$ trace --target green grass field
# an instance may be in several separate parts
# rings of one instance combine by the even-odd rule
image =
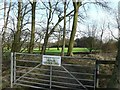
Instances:
[[[48,49],[47,47],[46,52],[46,54],[60,54],[61,52],[61,47],[58,51],[57,48],[50,48]],[[86,48],[73,48],[73,52],[72,50],[73,53],[82,52],[88,52],[90,51]],[[40,52],[38,48],[35,48],[34,51],[36,53]],[[65,48],[64,52],[67,53],[68,48]]]
[[[48,49],[47,47],[46,52],[46,54],[60,54],[61,53],[61,49],[60,47],[58,51],[57,48],[50,48]],[[88,52],[89,52],[89,49],[87,48],[82,48],[74,47],[72,52],[75,53]],[[34,48],[33,52],[36,53],[40,53],[41,51],[40,52],[39,48]],[[65,48],[64,51],[65,55],[67,52],[68,48]],[[26,53],[28,52],[26,48],[23,52]],[[6,51],[9,52],[11,51]]]

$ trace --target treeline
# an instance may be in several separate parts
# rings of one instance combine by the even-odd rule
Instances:
[[[117,51],[117,47],[118,41],[113,39],[110,39],[106,41],[102,41],[99,39],[92,37],[84,37],[86,36],[79,38],[75,39],[74,46],[75,47],[83,48],[87,48],[91,51],[90,52],[93,50],[94,51],[95,50],[100,52],[100,51],[104,52],[108,53],[106,52],[111,52],[112,53]],[[62,40],[58,40],[60,41],[57,41],[53,43],[48,43],[48,47],[52,48],[56,48],[57,46],[58,51],[60,47],[61,49],[62,45]],[[66,39],[65,42],[66,42],[65,47],[68,47],[69,43],[69,39]]]
[[[37,2],[36,0],[23,2],[24,1],[13,2],[11,1],[7,3],[7,1],[5,0],[4,3],[4,9],[3,7],[4,15],[4,25],[2,29],[3,41],[3,50],[7,50],[5,49],[11,50],[11,52],[21,52],[25,50],[23,49],[27,49],[28,51],[28,53],[33,53],[33,50],[35,46],[36,45],[34,44],[39,42],[39,48],[43,48],[41,50],[41,54],[45,54],[45,50],[48,46],[49,42],[57,39],[57,41],[62,40],[61,45],[62,43],[62,50],[61,55],[64,55],[64,51],[65,45],[67,43],[68,49],[67,55],[72,55],[72,50],[74,46],[75,41],[74,40],[76,36],[76,32],[79,32],[79,30],[77,30],[78,26],[78,24],[80,21],[84,21],[86,16],[81,16],[81,13],[87,13],[87,11],[83,9],[87,4],[90,5],[94,4],[103,8],[103,7],[107,9],[107,6],[105,2],[99,2],[95,1],[94,3],[87,3],[83,1],[71,0],[66,0],[66,2],[65,2],[58,0],[54,1],[48,0],[48,2],[42,2],[44,1]],[[66,42],[65,41],[66,38],[69,39],[69,42]],[[95,28],[91,28],[94,29],[88,31],[93,32],[93,30],[95,30]],[[70,25],[72,25],[72,27],[70,30]],[[41,44],[42,40],[43,42],[42,47]],[[65,23],[62,25],[63,21]],[[72,21],[72,24],[69,23]],[[69,25],[69,26],[67,25],[68,23]]]

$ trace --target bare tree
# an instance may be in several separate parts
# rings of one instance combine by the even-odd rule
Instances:
[[[65,41],[66,29],[66,4],[67,0],[64,2],[64,23],[63,36],[63,43],[62,48],[61,55],[64,56],[64,51],[65,45]]]
[[[20,41],[21,37],[20,39],[21,31],[21,26],[22,12],[21,10],[22,6],[22,2],[19,2],[18,0],[18,11],[17,24],[17,30],[14,35],[14,39],[12,44],[12,48],[11,51],[14,52],[19,52],[21,48],[20,47]]]
[[[4,2],[4,21],[3,32],[2,37],[3,47],[2,48],[4,48],[5,44],[4,46],[5,39],[5,35],[7,28],[9,16],[12,4],[11,6],[11,1],[13,0],[10,0],[10,3],[8,8],[7,15],[6,12],[7,4],[6,0]],[[3,49],[3,50],[4,50],[5,49]]]
[[[45,52],[45,51],[47,44],[49,36],[48,36],[50,21],[51,23],[51,19],[52,15],[51,17],[52,13],[52,6],[50,0],[49,0],[48,4],[49,2],[49,13],[47,23],[47,27],[45,36],[44,43],[42,47],[42,51],[41,52],[43,55]]]
[[[107,4],[108,3],[103,0],[102,2],[101,2],[97,0],[96,0],[93,2],[89,2],[81,3],[84,1],[80,0],[73,0],[74,12],[73,22],[72,29],[70,37],[69,47],[68,48],[67,55],[73,56],[71,55],[73,55],[72,51],[74,44],[74,40],[76,32],[78,19],[78,14],[79,8],[80,6],[84,6],[86,4],[94,4],[102,7],[103,8],[107,9],[106,10],[110,9]]]
[[[79,0],[78,1],[74,0],[73,0],[74,12],[73,24],[71,34],[69,45],[67,55],[72,56],[72,51],[74,43],[74,40],[76,32],[78,19],[78,14],[79,8],[82,4],[83,3]]]
[[[28,51],[29,53],[33,53],[34,44],[35,32],[35,14],[36,4],[36,0],[33,0],[33,2],[31,2],[32,10],[32,18],[31,31],[31,35],[29,47]]]
[[[56,2],[54,9],[53,11],[52,8],[53,10],[53,5],[52,7],[51,2],[49,2],[49,10],[48,8],[49,12],[47,24],[47,27],[48,30],[47,29],[46,32],[44,42],[42,46],[42,48],[41,53],[44,54],[45,54],[45,48],[46,50],[48,40],[50,36],[55,30],[59,24],[64,18],[64,16],[62,16],[62,12],[58,10],[55,9],[58,9],[57,8],[57,6],[58,2]],[[58,20],[50,30],[49,29],[49,24],[50,24],[53,18],[53,13],[54,15],[55,10],[57,11],[60,12],[58,15]],[[73,10],[71,11],[67,14],[66,13],[66,17],[70,15],[72,12],[73,14]],[[52,15],[51,16],[51,14],[52,14]],[[49,31],[48,33],[48,31],[49,30]]]

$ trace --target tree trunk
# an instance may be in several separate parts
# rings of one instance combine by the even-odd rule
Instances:
[[[108,84],[108,88],[118,88],[116,89],[120,90],[120,39],[119,37],[118,44],[118,54],[117,52],[116,60],[114,68],[110,82]]]
[[[5,38],[5,33],[7,28],[9,16],[10,11],[11,7],[11,0],[10,1],[9,7],[7,13],[7,17],[6,14],[6,0],[4,2],[4,24],[2,37],[2,44],[3,42],[2,50],[3,52],[5,45],[4,46]]]
[[[57,50],[60,50],[60,46],[61,34],[59,29],[58,28],[58,33],[59,33],[58,37],[57,46]]]
[[[20,46],[20,42],[21,28],[21,21],[22,11],[21,13],[22,2],[18,2],[18,15],[17,26],[17,30],[14,35],[14,39],[12,45],[12,50],[10,51],[15,52],[19,52],[21,48]]]
[[[46,47],[48,42],[48,37],[49,39],[48,33],[45,37],[44,42],[42,46],[42,49],[41,54],[45,54]]]
[[[39,42],[38,48],[39,46],[39,51],[41,51],[41,43]]]
[[[50,6],[49,13],[49,14],[47,22],[47,28],[45,36],[44,42],[42,46],[41,54],[45,54],[46,49],[49,37],[49,34],[48,34],[50,22],[52,10],[51,2],[49,2],[49,8]]]
[[[41,54],[45,54],[45,50],[47,46],[47,42],[48,42],[49,37],[54,31],[59,24],[64,19],[64,16],[60,17],[57,22],[50,31],[49,33],[46,31],[45,39],[44,39],[44,44],[42,46]],[[66,15],[66,17],[69,16],[70,14],[73,13],[73,10]],[[48,22],[47,22],[47,28],[48,28]],[[50,10],[49,12],[51,11],[52,14],[52,10]],[[48,20],[50,21],[48,17]],[[49,16],[51,18],[51,16]],[[45,40],[47,40],[46,42]],[[45,44],[46,46],[44,46]],[[49,14],[50,15],[50,14]],[[47,30],[48,30],[48,29]],[[47,38],[47,39],[46,38]]]
[[[36,5],[36,1],[35,1],[31,4],[32,8],[32,18],[31,31],[31,36],[30,41],[29,48],[28,52],[31,53],[33,53],[34,45],[35,32],[35,13]]]
[[[73,24],[70,38],[68,49],[67,55],[70,56],[74,55],[73,54],[72,51],[74,44],[74,40],[76,32],[78,19],[78,14],[79,8],[82,4],[82,2],[78,1],[77,3],[76,0],[73,0],[74,12]]]
[[[74,12],[73,24],[70,38],[68,49],[67,55],[70,56],[74,55],[73,54],[72,51],[74,44],[74,40],[76,32],[77,26],[78,16],[78,12],[80,5],[81,7],[81,2],[76,2],[73,0]]]
[[[59,41],[61,40],[58,40],[57,45],[57,50],[61,50],[60,49],[59,46],[60,48]]]
[[[6,0],[3,2],[5,3],[4,6],[5,4],[4,9],[4,30],[3,35],[4,37],[7,27],[8,23],[9,15],[11,8],[11,4],[12,0],[10,0],[10,2],[9,7],[7,13],[7,17],[6,14]]]
[[[4,27],[3,36],[4,37],[4,34],[6,30],[6,2],[7,4],[6,0],[4,0],[4,25],[3,29]],[[3,39],[4,39],[5,38],[3,38]],[[3,40],[2,39],[2,41],[3,41]]]
[[[75,11],[74,13],[74,17],[72,29],[71,35],[69,43],[68,51],[67,55],[71,56],[73,54],[72,51],[74,44],[74,39],[76,32],[77,25],[78,15],[78,11]]]
[[[66,4],[67,0],[64,2],[64,24],[63,37],[63,41],[62,45],[63,43],[61,54],[61,56],[64,56],[64,51],[65,45],[65,41],[66,29]]]

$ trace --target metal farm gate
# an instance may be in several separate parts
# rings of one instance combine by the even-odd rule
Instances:
[[[20,86],[24,87],[40,89],[43,90],[43,89],[48,90],[66,89],[75,90],[87,90],[91,89],[94,90],[96,85],[94,84],[96,83],[95,64],[96,60],[92,59],[76,57],[71,57],[67,56],[61,57],[61,65],[59,66],[47,65],[43,65],[42,62],[42,55],[38,54],[34,54],[18,53],[11,53],[11,88]]]

